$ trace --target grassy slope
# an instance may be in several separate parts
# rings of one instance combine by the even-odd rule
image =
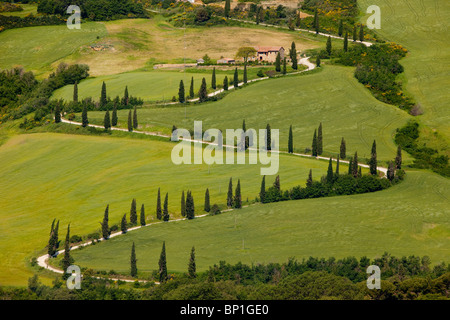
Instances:
[[[448,219],[449,180],[436,175],[417,171],[408,173],[408,177],[403,183],[388,190],[372,194],[319,199],[303,200],[266,205],[256,205],[243,210],[195,220],[150,226],[83,250],[72,252],[77,264],[99,270],[113,270],[125,272],[129,271],[129,258],[132,241],[136,242],[136,248],[139,271],[156,270],[162,243],[166,240],[167,258],[169,272],[186,272],[190,249],[195,245],[197,267],[201,272],[221,260],[233,263],[241,261],[245,263],[280,262],[292,257],[299,259],[310,257],[335,257],[340,258],[352,255],[358,257],[366,255],[371,258],[382,255],[385,250],[396,256],[421,255],[429,255],[433,262],[448,261],[450,256],[450,223]]]
[[[363,12],[370,5],[375,4],[381,7],[382,26],[378,32],[390,40],[404,45],[410,52],[408,56],[400,61],[405,68],[406,89],[421,105],[425,113],[419,118],[426,124],[433,130],[424,141],[430,144],[440,143],[434,146],[446,149],[449,153],[450,135],[450,110],[447,105],[450,100],[450,79],[449,75],[450,69],[450,52],[448,48],[448,32],[450,17],[450,2],[446,0],[411,0],[407,1],[371,0],[362,0],[358,2]],[[434,135],[435,129],[439,132],[442,138],[446,143],[439,142]]]
[[[37,5],[35,4],[20,4],[20,5],[23,9],[23,11],[11,12],[0,12],[1,15],[8,16],[13,16],[24,17],[30,14],[36,15],[37,13]]]
[[[259,191],[261,178],[258,165],[213,165],[208,170],[208,165],[176,166],[171,161],[171,151],[175,144],[167,142],[142,140],[50,134],[31,134],[11,137],[0,149],[0,199],[1,203],[0,220],[0,285],[24,284],[31,274],[25,265],[25,259],[45,247],[51,222],[55,217],[61,220],[60,235],[63,240],[67,224],[71,223],[72,234],[84,235],[98,229],[106,204],[110,204],[110,224],[119,222],[124,213],[129,213],[132,198],[137,198],[138,208],[145,203],[148,222],[154,220],[157,190],[160,186],[163,198],[169,191],[169,210],[172,215],[179,216],[181,192],[188,189],[193,191],[197,211],[202,211],[205,189],[210,188],[211,203],[225,204],[229,178],[233,177],[235,186],[239,177],[241,181],[243,200],[255,198]],[[311,167],[316,178],[326,173],[327,162],[282,155],[280,159],[280,172],[282,187],[288,188],[305,182]],[[266,184],[270,185],[274,178],[268,176]],[[344,165],[341,170],[346,170]]]
[[[80,46],[87,45],[96,41],[98,35],[100,37],[106,36],[107,32],[104,26],[98,23],[84,23],[81,30],[70,30],[65,26],[48,26],[32,27],[8,30],[0,34],[0,69],[9,69],[16,66],[22,66],[28,71],[35,71],[38,75],[52,71],[51,64],[77,51]]]
[[[314,130],[322,121],[324,129],[324,150],[335,153],[339,151],[340,139],[345,136],[349,156],[357,150],[360,157],[369,157],[372,141],[376,138],[378,157],[382,160],[389,160],[395,157],[396,147],[391,139],[395,129],[403,125],[409,117],[406,113],[396,108],[377,101],[353,76],[353,68],[327,66],[323,71],[312,75],[269,80],[254,84],[237,92],[232,92],[222,100],[201,105],[188,106],[186,121],[184,107],[153,108],[140,109],[138,113],[139,123],[147,130],[158,130],[168,133],[174,124],[179,128],[193,128],[193,120],[203,120],[203,128],[217,128],[223,130],[229,128],[240,128],[244,118],[248,128],[265,128],[269,122],[272,129],[280,129],[280,143],[282,148],[286,149],[288,136],[289,125],[293,124],[295,147],[302,153],[306,147],[310,147]],[[92,123],[103,124],[104,112],[90,112],[89,117]],[[126,127],[128,111],[123,109],[119,114],[119,125]]]

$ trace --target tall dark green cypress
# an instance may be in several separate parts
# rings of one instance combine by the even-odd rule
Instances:
[[[61,121],[61,110],[60,105],[61,104],[57,103],[55,109],[55,113],[54,117],[55,119],[55,123],[60,123]]]
[[[293,136],[292,125],[291,125],[289,130],[288,147],[288,153],[293,153]]]
[[[346,157],[346,143],[344,138],[342,137],[341,143],[340,146],[340,157],[341,159],[345,159]]]
[[[329,164],[327,172],[326,180],[328,184],[329,184],[333,183],[333,179],[334,179],[332,163],[332,159],[330,156],[329,163]]]
[[[137,106],[134,107],[133,118],[133,128],[136,129],[138,128],[138,123],[137,110]]]
[[[160,255],[159,264],[159,281],[160,283],[164,283],[168,280],[167,267],[166,257],[165,240],[163,243],[162,250]]]
[[[362,23],[360,26],[359,39],[362,43],[364,40],[364,27]]]
[[[339,177],[339,173],[340,159],[339,154],[337,157],[337,161],[335,175],[336,178]]]
[[[183,190],[181,198],[181,213],[182,217],[185,217],[186,215],[186,203],[184,190]]]
[[[290,56],[292,64],[292,68],[297,71],[298,67],[297,52],[295,42],[293,41],[291,45],[290,54]]]
[[[284,76],[287,72],[287,60],[285,56],[283,60],[283,65],[282,74],[284,74]]]
[[[163,221],[165,221],[165,222],[169,221],[170,217],[168,209],[168,193],[166,193],[165,200],[164,199],[163,216]]]
[[[211,82],[211,86],[214,90],[215,89],[217,88],[216,81],[216,70],[214,66],[213,70]]]
[[[276,57],[275,64],[275,68],[276,72],[281,72],[281,57],[280,52],[278,52]]]
[[[329,57],[331,57],[332,49],[332,45],[331,38],[329,35],[327,41],[326,46],[326,50]]]
[[[57,219],[54,219],[52,223],[51,228],[48,244],[48,251],[47,249],[48,254],[50,257],[54,256],[56,252],[55,251],[55,220]]]
[[[178,99],[180,103],[184,103],[185,101],[185,92],[183,80],[181,80],[179,86]]]
[[[67,230],[66,239],[65,237],[64,257],[62,261],[63,269],[64,270],[66,271],[71,264],[72,266],[73,259],[71,258],[70,251],[70,225],[69,223]]]
[[[318,144],[317,137],[317,130],[314,131],[314,132],[312,144],[312,156],[317,157],[318,155],[318,146],[317,142]]]
[[[248,136],[245,136],[245,137],[242,142],[243,142],[243,144],[246,151],[249,148],[250,144],[250,140]],[[245,120],[245,118],[243,121],[243,122],[242,128],[244,135],[247,130],[246,128]]]
[[[316,66],[319,67],[321,66],[321,60],[319,54],[316,59]]]
[[[343,21],[344,20],[340,19],[338,30],[338,34],[340,38],[341,37],[343,33]]]
[[[195,253],[195,247],[193,246],[191,250],[190,259],[189,258],[188,269],[188,274],[190,278],[195,278],[197,277],[196,270]]]
[[[111,119],[111,126],[115,127],[118,123],[117,108],[117,104],[115,101],[114,103]]]
[[[281,192],[280,176],[278,174],[274,182],[273,187],[280,192]]]
[[[343,48],[344,52],[347,52],[348,50],[348,32],[346,31],[344,38]]]
[[[223,81],[223,88],[226,92],[228,89],[228,78],[226,75]]]
[[[156,212],[156,216],[158,220],[161,220],[162,216],[161,198],[160,191],[160,187],[158,190],[157,201]]]
[[[272,142],[271,137],[271,128],[269,124],[267,124],[266,129],[266,147],[267,151],[271,151]]]
[[[89,123],[88,119],[88,115],[87,106],[85,105],[83,106],[82,115],[82,127],[87,127]]]
[[[397,154],[395,160],[395,165],[396,169],[401,169],[402,163],[402,149],[399,145],[397,149]]]
[[[124,235],[127,231],[128,227],[126,218],[126,214],[124,214],[123,218],[122,216],[121,225],[121,230]]]
[[[198,95],[199,96],[199,100],[200,102],[204,102],[206,101],[208,97],[207,90],[207,86],[205,78],[203,78],[202,81],[201,87],[200,87]]]
[[[247,70],[247,66],[245,63],[244,67],[243,80],[244,84],[247,84],[248,80]]]
[[[228,189],[227,198],[227,207],[231,208],[233,205],[233,195],[232,182],[232,178],[230,178]]]
[[[234,89],[238,89],[239,85],[239,82],[238,71],[236,67],[235,70],[233,79],[233,83]]]
[[[140,222],[141,226],[145,226],[146,224],[145,209],[144,204],[142,204],[140,214]]]
[[[317,140],[317,151],[318,155],[322,155],[323,151],[323,137],[322,128],[322,124],[321,122],[318,129]]]
[[[352,174],[355,178],[358,177],[358,156],[356,151],[355,154],[353,158],[352,165]]]
[[[356,42],[357,38],[357,27],[358,26],[354,25],[353,30],[353,42]]]
[[[103,239],[108,239],[110,235],[109,220],[109,205],[107,205],[104,215],[103,220],[101,224],[102,234]]]
[[[320,24],[319,26],[319,21],[318,12],[316,8],[314,15],[314,20],[313,25],[316,32],[317,35],[319,32]]]
[[[266,193],[265,188],[265,177],[264,175],[261,183],[261,186],[259,195],[260,197],[260,201],[261,203],[265,203],[265,197]]]
[[[205,198],[204,211],[206,212],[210,212],[211,209],[210,204],[210,199],[209,190],[207,187],[205,194]]]
[[[126,86],[124,93],[123,101],[122,102],[124,106],[128,106],[129,102],[129,98],[128,87]]]
[[[131,277],[136,277],[137,275],[137,262],[135,248],[135,242],[133,242],[131,251],[130,262],[130,273]]]
[[[369,164],[370,170],[370,174],[375,175],[377,175],[377,154],[376,147],[376,143],[375,139],[372,146],[371,155],[371,156]]]
[[[104,121],[104,126],[105,130],[109,130],[111,128],[111,124],[110,115],[109,111],[107,110],[105,114]]]
[[[310,170],[306,184],[306,187],[311,187],[313,183],[312,170],[311,168]]]
[[[227,19],[230,15],[231,3],[230,4],[231,0],[225,0],[224,15]]]
[[[74,86],[73,95],[73,101],[74,103],[78,103],[78,82],[75,82]]]
[[[194,98],[194,79],[192,76],[191,80],[190,89],[190,94],[189,96],[191,99]]]
[[[128,116],[128,121],[127,123],[128,127],[128,131],[131,132],[133,131],[132,116],[132,112],[130,108]]]
[[[131,204],[130,213],[130,223],[132,226],[137,225],[137,208],[136,199],[133,199]]]
[[[234,208],[239,209],[243,208],[242,207],[242,199],[241,192],[240,179],[238,179],[238,181],[235,193],[234,202]]]
[[[348,174],[351,175],[352,175],[353,165],[353,160],[351,157],[349,161]]]
[[[187,192],[186,201],[186,215],[187,219],[194,219],[195,217],[195,211],[194,200],[191,191],[189,191]]]
[[[395,167],[393,162],[391,161],[389,161],[389,163],[387,173],[387,177],[389,181],[393,181],[395,176]]]
[[[100,101],[100,107],[102,108],[106,106],[107,102],[107,98],[106,85],[104,81],[102,84],[102,85]]]

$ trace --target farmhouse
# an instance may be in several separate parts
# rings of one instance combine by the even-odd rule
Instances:
[[[218,60],[217,59],[217,64],[230,64],[235,63],[235,59],[229,58],[223,58]]]
[[[254,60],[261,61],[273,62],[272,63],[276,61],[277,54],[280,53],[281,59],[284,59],[285,55],[285,50],[283,47],[279,46],[257,46],[255,48],[257,52],[256,58],[252,59]]]

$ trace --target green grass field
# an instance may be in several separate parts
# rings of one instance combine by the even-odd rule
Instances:
[[[1,15],[8,16],[12,16],[25,17],[30,14],[36,15],[37,13],[37,5],[35,4],[20,4],[20,5],[23,9],[23,11],[11,12],[0,12]]]
[[[385,37],[406,47],[409,51],[408,56],[400,61],[405,68],[404,76],[401,80],[405,83],[405,90],[413,96],[422,107],[424,113],[420,118],[422,122],[432,128],[423,141],[433,144],[449,153],[450,131],[450,110],[447,105],[450,100],[450,76],[450,53],[447,40],[450,17],[450,2],[445,0],[420,0],[400,1],[378,0],[373,1],[364,0],[357,2],[363,12],[370,5],[376,4],[380,7],[382,20],[381,29],[376,31]],[[438,136],[434,135],[437,129]],[[439,144],[439,140],[445,141]]]
[[[298,152],[304,152],[306,147],[310,147],[314,130],[322,121],[324,130],[324,150],[336,154],[339,150],[340,142],[342,137],[346,138],[349,156],[357,150],[360,157],[368,158],[373,140],[377,139],[377,152],[380,160],[390,160],[395,157],[396,149],[393,139],[395,129],[401,127],[410,117],[404,112],[392,106],[384,104],[375,99],[353,76],[353,68],[333,66],[326,66],[322,72],[304,76],[297,76],[263,81],[231,93],[220,101],[197,105],[187,106],[187,116],[185,120],[185,108],[181,106],[172,106],[164,108],[149,108],[139,109],[138,116],[141,129],[169,133],[173,124],[180,128],[193,128],[194,120],[203,120],[203,129],[212,128],[223,129],[240,128],[245,118],[247,128],[262,129],[269,123],[272,129],[280,129],[280,144],[282,149],[287,149],[287,143],[289,127],[292,123],[294,134],[294,145]],[[89,112],[90,123],[103,124],[104,112]],[[127,128],[128,110],[121,110],[119,114],[119,126]],[[405,159],[409,158],[405,153]]]
[[[251,264],[285,261],[289,258],[328,257],[367,256],[371,258],[378,257],[387,252],[399,257],[413,255],[428,255],[434,263],[450,260],[450,227],[448,201],[450,195],[449,180],[433,174],[411,171],[404,182],[388,190],[371,194],[295,201],[264,205],[255,205],[248,208],[201,219],[153,225],[84,249],[72,252],[76,264],[98,270],[125,272],[129,271],[129,259],[132,242],[135,242],[139,271],[149,271],[157,269],[162,242],[166,241],[168,272],[186,272],[191,247],[195,245],[197,270],[203,271],[222,260],[232,263],[240,262]]]
[[[51,222],[54,218],[61,219],[61,235],[69,222],[73,234],[84,235],[98,230],[106,205],[110,205],[110,223],[119,223],[123,214],[129,212],[131,200],[136,197],[139,209],[144,202],[149,223],[155,219],[157,191],[161,187],[162,197],[169,191],[169,210],[172,216],[180,216],[181,191],[192,190],[197,211],[201,213],[206,187],[210,189],[211,203],[225,204],[229,178],[233,177],[235,188],[237,179],[241,179],[243,200],[254,200],[259,192],[261,180],[259,165],[208,165],[176,166],[171,162],[171,151],[175,144],[169,142],[42,133],[14,136],[0,147],[0,189],[1,201],[0,220],[0,285],[23,285],[32,272],[26,268],[25,261],[45,247]],[[326,173],[328,162],[285,155],[280,157],[280,172],[282,189],[305,183],[310,167],[316,180]],[[273,183],[274,177],[267,177],[267,185]],[[344,165],[341,170],[346,170]]]

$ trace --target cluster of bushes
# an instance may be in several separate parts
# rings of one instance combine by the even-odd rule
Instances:
[[[85,107],[87,111],[106,111],[116,109],[116,110],[129,109],[133,108],[136,106],[140,106],[144,103],[143,99],[137,97],[129,96],[128,103],[118,96],[113,99],[107,96],[105,104],[101,104],[97,101],[90,97],[85,98],[80,101],[76,102],[73,101],[69,102],[62,102],[61,109],[62,112],[71,114],[74,113],[78,113],[82,112]]]
[[[18,12],[23,11],[23,8],[18,4],[6,2],[1,2],[0,5],[0,13],[3,12]]]
[[[418,146],[419,132],[419,124],[414,121],[410,121],[403,127],[396,130],[395,141],[401,148],[409,153],[415,158],[412,167],[426,169],[430,168],[434,171],[444,176],[450,176],[449,160],[447,155],[440,155],[437,150],[424,146]]]
[[[25,17],[9,16],[5,16],[0,14],[0,32],[8,29],[28,27],[35,26],[58,25],[66,23],[65,17],[59,16],[35,16],[31,14]]]
[[[131,0],[78,0],[75,4],[79,6],[81,10],[81,17],[96,21],[121,19],[122,18],[133,18],[137,17],[142,18],[147,16],[143,6],[140,2],[136,2]],[[67,8],[74,3],[70,0],[41,0],[38,5],[37,12],[51,15],[56,15],[67,16]]]

